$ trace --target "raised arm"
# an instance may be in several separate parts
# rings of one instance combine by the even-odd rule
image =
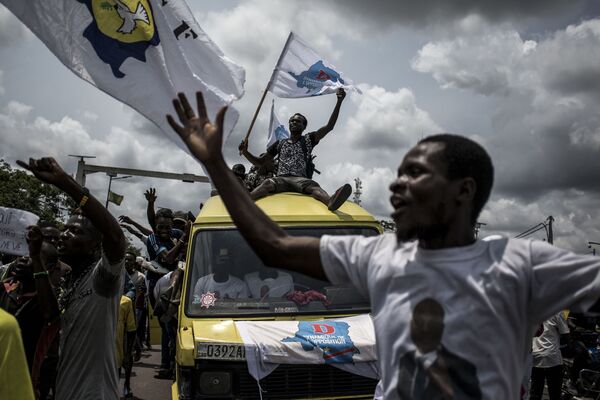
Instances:
[[[122,260],[124,256],[126,248],[126,242],[125,237],[118,222],[97,199],[90,194],[87,190],[82,187],[70,176],[66,174],[54,158],[46,157],[38,160],[30,158],[28,163],[21,161],[16,161],[20,166],[32,172],[39,180],[53,185],[64,192],[76,202],[80,204],[80,207],[84,215],[91,221],[94,226],[103,236],[102,243],[105,254],[111,264],[115,264]]]
[[[137,237],[139,240],[145,243],[146,236],[131,226],[121,223],[120,226],[125,229],[130,233]]]
[[[156,194],[156,190],[153,188],[149,188],[144,194],[147,201],[147,218],[153,232],[156,231],[155,220],[155,212],[154,205],[157,198]]]
[[[252,154],[248,151],[248,142],[245,140],[240,143],[238,148],[241,154],[250,162],[257,167],[261,167],[265,162],[273,161],[273,157],[268,153],[264,153],[261,157],[257,157]]]
[[[26,236],[29,249],[29,255],[32,262],[33,273],[37,295],[39,299],[39,305],[43,320],[49,323],[60,315],[57,301],[51,284],[49,275],[41,259],[42,233],[39,227],[34,225],[29,228]]]
[[[119,216],[119,221],[125,224],[127,224],[131,225],[137,229],[142,235],[148,236],[154,232],[152,230],[147,228],[136,222],[136,221],[125,215],[121,215],[123,216]],[[132,233],[134,232],[129,231]]]
[[[203,163],[231,216],[243,236],[256,253],[266,265],[284,268],[321,279],[326,279],[321,262],[319,251],[319,239],[311,237],[292,237],[285,232],[256,206],[245,189],[237,183],[237,179],[226,163],[222,155],[223,123],[227,107],[223,107],[217,114],[214,124],[208,119],[202,93],[197,92],[198,116],[196,116],[185,95],[180,93],[173,103],[181,124],[177,123],[171,115],[167,115],[168,122],[186,144],[192,155],[198,160]]]
[[[324,138],[327,134],[333,130],[337,121],[342,103],[346,95],[344,88],[339,88],[336,93],[337,101],[333,111],[327,124],[316,131],[316,136],[317,142]]]

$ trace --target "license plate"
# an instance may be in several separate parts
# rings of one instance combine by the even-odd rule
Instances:
[[[237,344],[217,344],[197,343],[197,358],[202,359],[238,360],[245,360],[245,349],[243,345]]]

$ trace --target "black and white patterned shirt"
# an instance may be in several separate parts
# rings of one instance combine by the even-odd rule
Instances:
[[[302,136],[299,141],[294,142],[290,139],[281,140],[274,143],[267,149],[267,153],[274,157],[279,153],[279,163],[277,172],[277,176],[292,176],[307,177],[306,169],[307,171],[306,158],[302,149],[301,140],[306,143],[307,156],[310,157],[313,149],[318,143],[316,136],[316,132],[311,132]]]

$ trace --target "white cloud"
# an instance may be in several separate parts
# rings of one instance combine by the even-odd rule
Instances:
[[[404,88],[399,89],[395,92],[390,92],[379,86],[360,85],[363,96],[352,96],[352,101],[356,104],[357,112],[348,121],[344,130],[350,140],[351,144],[366,152],[372,149],[387,150],[393,149],[395,153],[401,148],[411,147],[420,137],[440,132],[442,130],[432,119],[427,112],[417,106],[415,97],[411,90]]]
[[[442,88],[460,88],[493,98],[497,106],[491,112],[493,135],[486,135],[489,151],[502,156],[496,158],[499,184],[501,188],[524,195],[532,192],[563,188],[591,189],[600,192],[600,184],[595,173],[600,167],[600,120],[596,116],[600,101],[600,34],[600,19],[592,19],[557,31],[535,42],[524,40],[520,34],[508,25],[492,26],[477,21],[466,24],[461,35],[451,40],[430,42],[421,48],[412,63],[413,69],[432,75]]]

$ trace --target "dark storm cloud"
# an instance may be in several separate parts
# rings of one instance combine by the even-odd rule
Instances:
[[[367,2],[362,0],[335,0],[335,7],[337,11],[353,16],[368,17],[386,25],[405,24],[417,26],[456,19],[472,13],[479,14],[491,21],[502,21],[514,18],[532,18],[536,19],[551,18],[555,19],[566,16],[587,15],[595,10],[591,0],[576,0],[572,1],[556,0],[506,0],[502,1],[492,0],[457,0],[453,1],[443,0],[407,1],[372,0]]]

